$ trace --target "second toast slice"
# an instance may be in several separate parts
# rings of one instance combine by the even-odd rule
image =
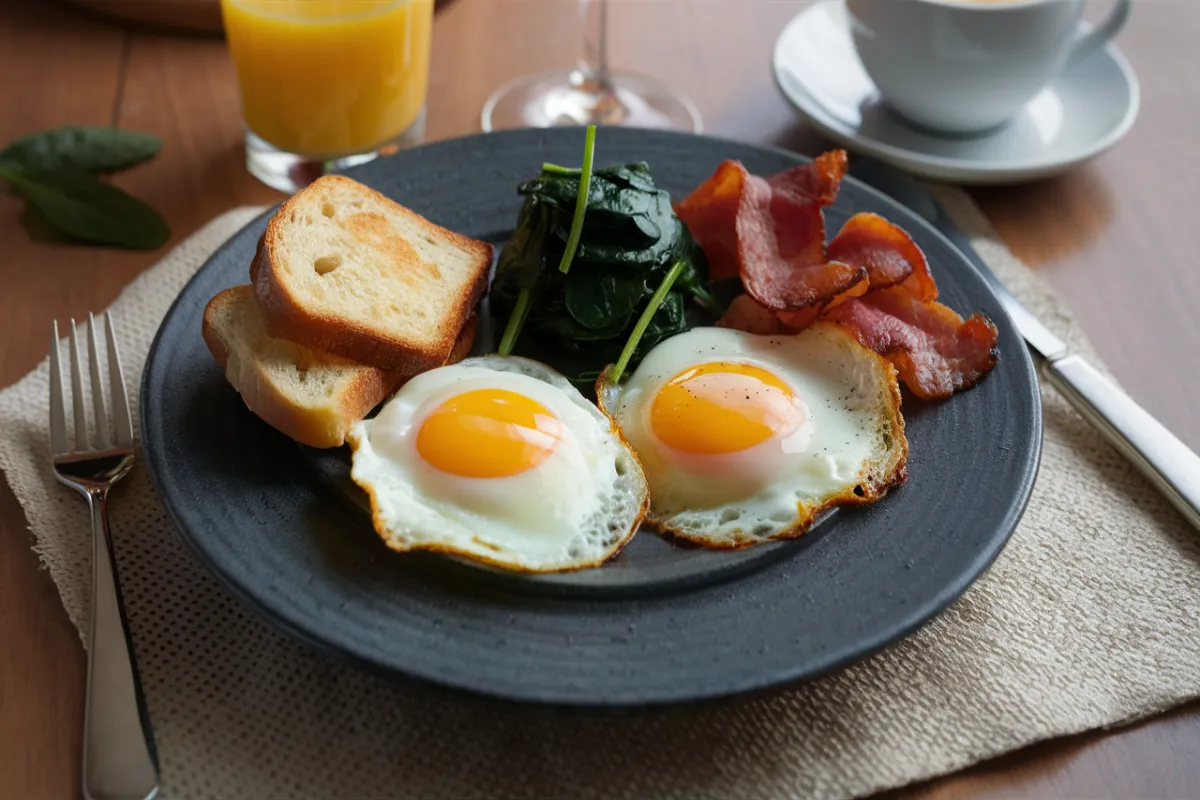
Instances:
[[[273,427],[301,443],[320,449],[343,445],[347,431],[410,377],[403,373],[382,370],[323,353],[271,335],[253,297],[251,286],[238,286],[223,291],[210,301],[203,315],[203,338],[248,408]],[[474,339],[475,319],[470,317],[459,335],[448,362],[456,362],[466,356]]]
[[[442,364],[450,354],[458,333],[485,289],[492,258],[492,245],[448,231],[354,180],[341,176],[324,176],[288,200],[270,220],[250,269],[256,300],[273,334],[309,347],[383,369],[413,373]]]

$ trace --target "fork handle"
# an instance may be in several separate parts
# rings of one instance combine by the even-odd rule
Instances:
[[[93,550],[93,582],[83,754],[83,795],[90,800],[146,800],[155,796],[158,788],[157,767],[152,736],[133,656],[132,645],[122,607],[107,517],[107,491],[95,490],[87,493],[91,514]]]

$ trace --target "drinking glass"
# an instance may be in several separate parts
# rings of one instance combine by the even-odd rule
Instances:
[[[635,73],[610,71],[608,60],[608,0],[579,0],[583,34],[582,54],[576,67],[518,78],[497,90],[484,105],[481,120],[484,131],[523,127],[547,127],[565,125],[616,125],[676,129],[700,132],[702,127],[699,113],[690,100],[668,89],[653,78]]]
[[[245,132],[246,161],[249,171],[265,183],[282,191],[292,193],[326,172],[367,161],[382,153],[419,143],[423,137],[434,0],[221,0],[226,38],[239,80]]]

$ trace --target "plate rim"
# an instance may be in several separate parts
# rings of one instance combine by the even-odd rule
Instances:
[[[887,628],[874,637],[859,638],[859,644],[838,657],[823,659],[815,668],[803,662],[784,670],[759,674],[756,679],[728,689],[680,692],[678,696],[644,699],[547,699],[535,691],[521,694],[445,680],[405,670],[317,634],[281,610],[265,602],[241,584],[203,550],[183,522],[183,518],[170,493],[164,490],[158,455],[144,445],[143,431],[147,430],[152,403],[147,402],[156,358],[169,322],[186,300],[190,289],[244,231],[275,213],[278,203],[250,219],[215,250],[181,288],[164,315],[152,341],[139,385],[139,443],[151,482],[178,535],[211,575],[242,603],[283,632],[338,659],[397,680],[411,681],[443,691],[461,692],[506,703],[527,704],[561,708],[662,708],[688,705],[759,693],[807,682],[859,662],[903,640],[938,617],[989,569],[1011,538],[1029,504],[1040,467],[1043,444],[1043,411],[1036,368],[1026,347],[1016,356],[1031,390],[1031,417],[1032,445],[1018,492],[1006,511],[989,548],[983,548],[969,561],[970,565],[906,617],[904,624]],[[857,189],[907,209],[925,227],[924,233],[937,236],[975,274],[984,290],[995,299],[995,295],[971,257],[940,229],[914,209],[864,181],[849,175],[845,176]],[[811,157],[780,147],[713,135],[646,129],[624,129],[643,134],[701,140],[770,152],[797,164],[811,162]],[[466,140],[520,135],[527,130],[472,134],[431,142],[417,150]],[[994,305],[1004,315],[994,320],[1015,331],[1015,327],[997,299]],[[373,168],[368,164],[345,171],[352,176]]]

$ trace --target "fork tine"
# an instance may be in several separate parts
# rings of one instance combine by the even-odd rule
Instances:
[[[114,429],[117,447],[133,447],[132,422],[117,344],[112,312],[108,311],[105,316],[112,401]]]
[[[63,391],[62,376],[60,360],[60,340],[58,327],[56,319],[52,324],[52,345],[50,351],[50,419],[51,449],[53,455],[66,453],[69,448],[66,431],[65,402]]]
[[[74,450],[89,450],[89,443],[87,431],[87,422],[82,381],[82,375],[79,357],[77,328],[75,320],[72,318],[69,336],[71,377],[72,392],[73,418],[75,433]]]
[[[100,365],[97,346],[94,314],[89,312],[87,330],[89,369],[94,412],[95,416],[95,428],[94,443],[97,449],[107,449],[109,445],[108,431],[109,427],[109,421],[105,408],[103,387],[101,382]]]

